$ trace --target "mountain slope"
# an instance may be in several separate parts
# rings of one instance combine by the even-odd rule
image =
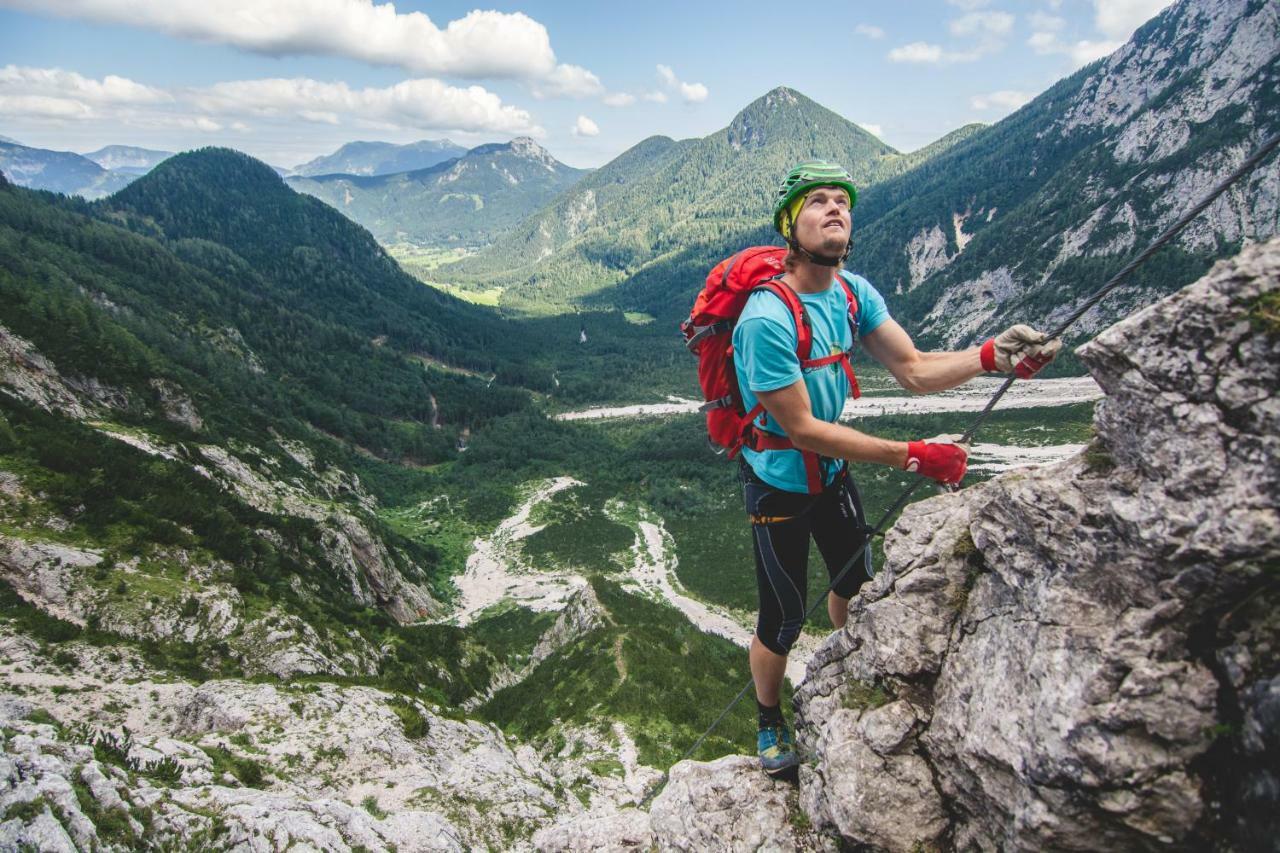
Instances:
[[[854,212],[854,250],[847,267],[867,276],[888,299],[892,314],[927,345],[963,346],[1011,322],[1050,323],[1102,282],[1236,166],[1261,140],[1280,129],[1278,8],[1261,0],[1181,0],[1145,26],[1118,52],[1064,79],[1000,123],[972,131],[907,172],[868,186]],[[1197,277],[1213,259],[1236,252],[1242,240],[1262,239],[1280,228],[1280,165],[1274,157],[1205,214],[1072,333],[1080,336]],[[765,222],[727,234],[707,246],[690,246],[644,269],[596,301],[675,318],[688,308],[696,283],[715,260],[740,246],[778,240]]]
[[[510,143],[484,145],[426,169],[378,176],[324,175],[312,178],[290,177],[287,181],[292,188],[319,198],[366,227],[383,243],[408,241],[420,246],[465,247],[485,245],[507,232],[522,219],[578,180],[585,172],[562,164],[529,138],[519,137]]]
[[[1014,318],[1042,322],[1062,314],[1189,207],[1265,138],[1280,129],[1280,11],[1262,0],[1182,0],[1140,29],[1124,48],[1058,84],[1007,119],[904,176],[871,189],[866,196],[854,264],[884,290],[905,295],[893,303],[895,312],[935,341],[962,344]],[[1198,276],[1213,258],[1236,251],[1242,239],[1261,239],[1277,231],[1279,165],[1273,158],[1212,208],[1152,264],[1139,272],[1133,286],[1088,319],[1075,334],[1082,334]]]
[[[749,105],[725,128],[707,138],[676,143],[648,139],[600,170],[591,183],[583,183],[529,220],[490,250],[438,271],[442,280],[494,284],[509,288],[503,300],[567,304],[572,299],[616,283],[659,257],[760,220],[779,179],[796,161],[821,156],[846,164],[859,184],[873,182],[900,154],[865,131],[789,88],[779,87]]]
[[[70,152],[51,151],[0,141],[0,169],[10,181],[20,186],[46,190],[93,199],[107,195],[127,185],[136,176],[108,171],[86,157]]]
[[[426,169],[450,159],[463,156],[468,150],[447,139],[437,140],[422,140],[404,145],[382,142],[359,141],[345,144],[332,154],[318,157],[293,169],[290,174],[303,177],[339,174],[373,176]]]
[[[165,159],[173,156],[173,152],[155,150],[123,145],[109,145],[94,151],[82,155],[105,169],[129,174],[142,175],[149,171]]]

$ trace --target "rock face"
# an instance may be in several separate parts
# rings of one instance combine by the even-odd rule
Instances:
[[[819,650],[797,695],[801,744],[818,759],[801,777],[801,803],[816,826],[836,832],[848,842],[897,851],[920,845],[991,849],[1144,849],[1167,845],[1204,848],[1225,841],[1243,848],[1270,845],[1278,835],[1280,751],[1280,637],[1274,569],[1280,556],[1280,349],[1280,239],[1219,264],[1201,281],[1112,327],[1078,352],[1109,395],[1098,407],[1094,445],[1061,465],[1006,474],[974,488],[912,505],[885,540],[886,568],[853,604],[849,625]]]

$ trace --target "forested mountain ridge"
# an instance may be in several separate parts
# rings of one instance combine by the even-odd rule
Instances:
[[[1124,48],[1061,81],[1003,121],[973,133],[905,173],[866,187],[854,212],[854,250],[846,266],[868,277],[886,296],[894,316],[929,345],[964,345],[1010,322],[1050,323],[1104,281],[1280,127],[1280,10],[1263,0],[1181,0],[1139,29]],[[1177,242],[1139,271],[1130,285],[1074,330],[1080,336],[1198,277],[1214,259],[1236,252],[1242,241],[1263,239],[1278,230],[1280,166],[1274,157],[1207,211]],[[761,212],[759,226],[724,235],[719,242],[693,246],[642,271],[592,301],[678,318],[705,269],[737,246],[778,240]]]
[[[290,187],[321,199],[368,229],[383,243],[408,242],[420,247],[482,247],[506,233],[525,217],[587,174],[558,161],[531,139],[521,136],[508,143],[486,144],[426,168],[367,176],[335,174],[287,178]]]
[[[791,89],[779,86],[743,109],[726,128],[705,138],[675,142],[659,137],[646,139],[519,226],[515,232],[486,251],[440,270],[440,280],[504,286],[503,301],[569,304],[573,299],[617,283],[656,259],[758,222],[781,175],[799,160],[820,156],[846,164],[858,183],[869,183],[893,168],[902,155],[861,128]]]

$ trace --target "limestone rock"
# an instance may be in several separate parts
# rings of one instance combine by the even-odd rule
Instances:
[[[791,816],[799,814],[793,787],[789,783],[770,780],[761,773],[755,756],[728,756],[711,762],[682,762],[672,767],[668,784],[654,800],[650,811],[652,832],[659,849],[679,851],[733,851],[821,849],[817,840],[791,823]]]
[[[802,804],[817,826],[837,832],[848,842],[893,851],[933,845],[988,849],[1126,849],[1273,844],[1280,801],[1276,728],[1280,671],[1280,594],[1265,572],[1280,556],[1280,335],[1258,312],[1262,300],[1280,292],[1280,239],[1218,264],[1204,279],[1107,330],[1078,352],[1109,396],[1098,405],[1095,445],[1059,465],[1008,473],[978,486],[909,506],[885,540],[885,570],[852,602],[850,622],[818,651],[797,694],[801,744],[817,755],[814,769],[802,778]]]
[[[556,824],[538,831],[533,838],[534,848],[545,853],[595,853],[599,851],[649,851],[654,843],[649,814],[634,808],[602,815],[593,814]]]
[[[584,585],[574,593],[551,628],[544,633],[531,653],[528,668],[531,669],[559,649],[608,621],[609,616],[590,585]]]

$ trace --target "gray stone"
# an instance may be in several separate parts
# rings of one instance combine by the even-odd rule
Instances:
[[[1226,837],[1248,847],[1278,814],[1276,718],[1280,716],[1277,594],[1261,567],[1280,559],[1280,336],[1249,319],[1262,294],[1280,292],[1280,239],[1218,264],[1203,280],[1110,328],[1078,352],[1109,396],[1097,407],[1095,445],[1059,465],[1006,474],[981,485],[912,505],[885,539],[885,571],[852,602],[849,624],[818,650],[797,696],[800,740],[817,758],[802,780],[801,803],[816,823],[855,843],[894,850],[938,844],[993,849],[1196,847]]]

